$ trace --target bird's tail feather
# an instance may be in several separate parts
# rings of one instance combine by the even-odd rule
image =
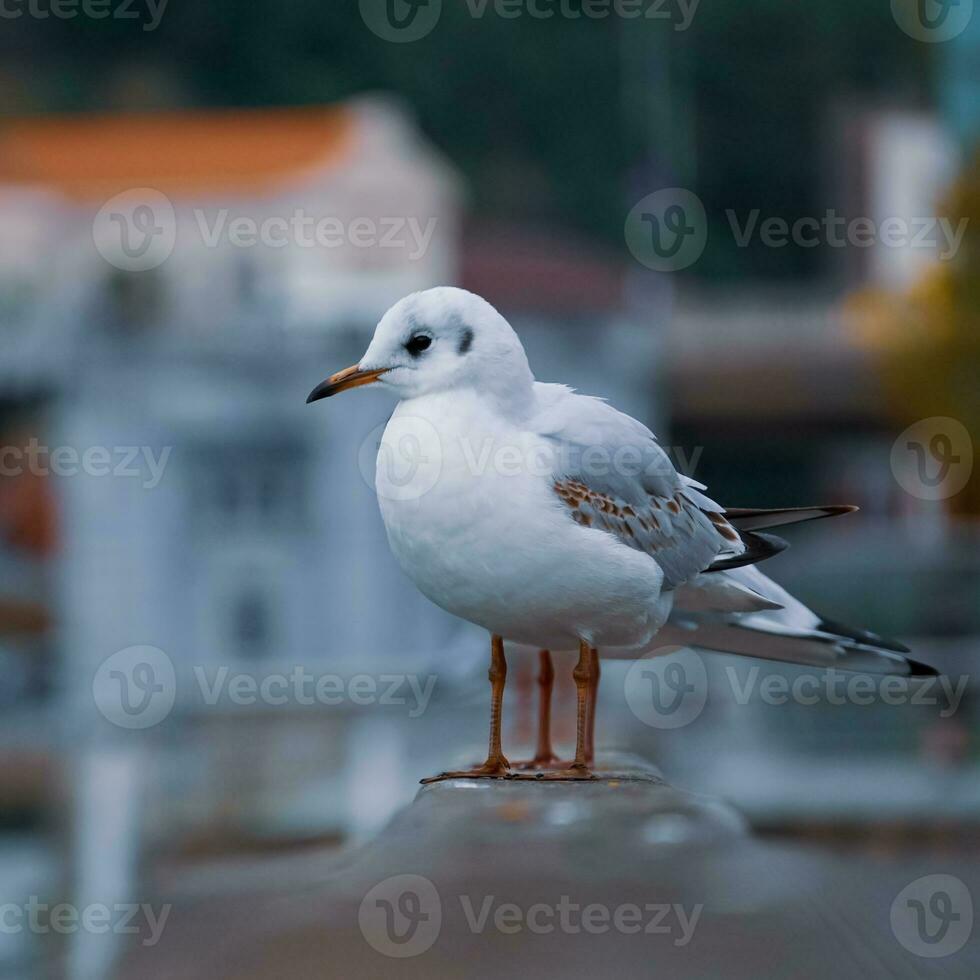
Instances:
[[[724,512],[725,519],[737,533],[743,547],[738,553],[722,553],[705,571],[710,572],[725,571],[761,562],[788,548],[788,542],[775,535],[760,533],[762,529],[775,527],[850,513],[859,509],[852,505],[827,505],[821,506],[761,509],[753,508],[727,508]],[[712,501],[706,500],[709,507]]]
[[[658,646],[669,645],[688,646],[714,652],[728,653],[823,668],[833,668],[864,673],[909,676],[934,676],[938,673],[931,667],[887,649],[857,642],[848,637],[817,631],[798,630],[763,620],[763,614],[757,614],[752,621],[730,622],[697,621],[692,619],[670,620],[657,635]]]
[[[867,631],[849,628],[820,617],[752,565],[721,572],[732,583],[768,600],[772,607],[743,614],[729,611],[696,609],[690,603],[686,609],[682,598],[657,636],[657,646],[672,645],[691,646],[707,650],[826,668],[830,667],[857,672],[911,676],[933,676],[937,673],[933,668],[901,655],[909,651],[904,646]]]
[[[851,513],[859,509],[853,505],[826,505],[818,506],[759,509],[757,508],[726,508],[725,516],[738,531],[754,531]]]

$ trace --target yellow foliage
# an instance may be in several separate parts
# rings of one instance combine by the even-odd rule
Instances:
[[[964,171],[941,211],[956,225],[963,218],[969,219],[958,254],[946,262],[937,262],[907,294],[866,293],[854,299],[851,306],[861,324],[860,334],[878,354],[889,410],[902,425],[930,416],[947,416],[960,420],[973,437],[975,453],[980,449],[980,257],[980,153]],[[975,472],[970,484],[949,503],[959,513],[980,514],[980,480]]]

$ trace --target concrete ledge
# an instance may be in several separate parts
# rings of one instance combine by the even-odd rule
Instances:
[[[655,770],[633,758],[606,759],[606,775],[596,782],[450,781],[426,786],[372,843],[342,858],[310,856],[280,874],[272,867],[248,887],[216,877],[206,893],[159,896],[174,906],[160,945],[152,949],[133,948],[117,976],[126,980],[260,980],[381,977],[417,978],[552,977],[568,980],[599,976],[690,978],[700,980],[806,976],[861,980],[869,976],[917,976],[923,962],[901,946],[890,926],[891,903],[912,877],[944,871],[933,858],[924,869],[874,866],[867,860],[841,860],[821,853],[760,842],[746,834],[742,819],[725,804],[666,786]],[[980,977],[977,947],[968,945],[942,962],[941,977]],[[947,870],[964,878],[966,870],[959,864]]]

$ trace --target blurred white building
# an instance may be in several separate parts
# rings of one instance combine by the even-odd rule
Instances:
[[[451,166],[423,140],[406,111],[382,99],[365,99],[338,106],[287,110],[166,113],[11,120],[0,127],[0,391],[7,403],[41,402],[44,416],[29,423],[38,451],[4,458],[12,478],[46,476],[60,538],[42,573],[31,575],[27,599],[47,608],[55,624],[55,696],[17,711],[26,752],[47,748],[74,782],[75,894],[108,900],[124,891],[141,848],[136,826],[165,838],[178,827],[272,819],[276,833],[308,820],[321,833],[344,832],[354,818],[344,787],[350,708],[307,710],[302,724],[276,725],[273,716],[294,715],[259,704],[254,712],[204,703],[196,672],[288,673],[299,664],[346,675],[387,665],[430,662],[456,636],[460,624],[419,598],[388,555],[372,489],[374,441],[391,407],[371,394],[314,410],[304,404],[306,394],[325,375],[358,359],[383,309],[409,291],[456,280],[460,181]],[[135,645],[158,647],[174,665],[176,703],[165,724],[151,733],[122,730],[97,711],[92,682],[105,658]],[[98,975],[104,953],[85,954],[82,936],[73,975]],[[296,798],[317,771],[323,774],[308,805]],[[3,567],[22,568],[25,559],[4,548]],[[391,753],[391,739],[377,738],[377,751]],[[24,583],[29,577],[4,573],[0,581]]]
[[[8,353],[0,370],[6,391],[45,389],[53,395],[50,442],[78,451],[104,446],[113,458],[112,471],[145,470],[129,478],[90,472],[59,481],[65,541],[58,616],[71,665],[88,675],[109,652],[142,641],[194,662],[276,657],[290,663],[321,653],[339,654],[445,642],[452,624],[432,608],[417,602],[386,559],[372,497],[357,465],[362,441],[385,416],[382,403],[361,399],[317,413],[303,406],[306,392],[326,373],[357,359],[381,311],[406,292],[455,279],[459,183],[451,167],[419,137],[406,113],[384,101],[365,100],[334,108],[62,118],[9,122],[2,133],[5,167],[0,170],[0,266]],[[368,596],[377,589],[390,598],[390,615],[376,616]],[[148,447],[132,465],[122,466],[125,447]],[[154,476],[145,468],[149,457],[164,465]],[[355,548],[359,561],[342,568]]]
[[[658,324],[625,306],[621,261],[561,237],[482,231],[463,240],[461,179],[397,104],[374,97],[326,108],[164,113],[13,120],[0,125],[0,391],[6,399],[42,402],[41,443],[68,455],[45,455],[59,540],[35,594],[55,622],[56,698],[29,708],[32,746],[69,736],[53,757],[74,782],[75,891],[106,901],[125,887],[147,845],[228,849],[237,840],[363,834],[411,795],[418,777],[447,762],[450,738],[482,739],[486,637],[430,605],[401,574],[389,552],[372,487],[377,441],[393,406],[383,393],[366,392],[308,407],[305,396],[324,376],[359,359],[383,310],[409,291],[456,281],[482,292],[516,323],[541,379],[569,381],[651,421],[649,390]],[[200,677],[288,675],[296,667],[349,679],[358,673],[409,672],[439,681],[424,719],[374,705],[233,704],[226,695],[209,704]],[[174,695],[173,709],[148,732],[113,724],[135,676],[108,675],[99,667],[118,652],[148,645],[170,661]],[[78,963],[99,961],[80,950]]]

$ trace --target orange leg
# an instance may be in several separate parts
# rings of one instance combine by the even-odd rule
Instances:
[[[506,682],[507,668],[502,637],[493,634],[491,641],[491,663],[488,676],[491,684],[491,714],[489,748],[487,760],[482,766],[467,770],[445,772],[437,776],[423,779],[423,783],[455,778],[497,778],[507,776],[511,765],[503,755],[501,744],[501,724],[503,695]]]
[[[539,673],[538,677],[539,693],[539,719],[537,745],[533,763],[544,766],[552,765],[558,760],[553,750],[551,739],[551,705],[554,680],[554,670],[550,651],[542,649],[539,653]]]
[[[574,772],[589,773],[589,764],[587,752],[587,722],[589,691],[594,671],[594,664],[591,647],[586,642],[580,642],[580,656],[572,675],[576,683],[577,702],[576,747],[575,759],[571,767]]]
[[[534,758],[527,762],[517,764],[517,768],[527,770],[550,769],[559,761],[553,750],[551,738],[551,705],[555,674],[550,651],[542,649],[539,653],[539,670],[537,681],[539,689],[538,708],[538,723],[537,744]]]
[[[601,672],[598,651],[594,646],[590,651],[591,675],[588,690],[586,740],[585,756],[588,766],[594,765],[595,755],[595,728],[597,697]]]
[[[502,704],[507,672],[507,666],[504,651],[504,643],[501,636],[493,635],[491,641],[492,654],[488,678],[491,684],[491,719],[488,758],[483,768],[502,772],[509,768],[509,763],[502,753],[501,734]]]
[[[574,761],[565,768],[555,769],[535,766],[533,762],[524,767],[540,769],[532,775],[514,774],[516,778],[531,778],[549,780],[590,780],[596,778],[590,768],[593,754],[591,727],[594,723],[596,693],[598,681],[598,652],[583,641],[580,645],[580,656],[573,673],[577,694],[576,752]],[[541,742],[537,751],[541,752]],[[550,751],[550,739],[547,747]]]

